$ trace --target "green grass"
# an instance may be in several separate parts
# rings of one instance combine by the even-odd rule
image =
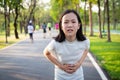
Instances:
[[[0,49],[4,48],[15,43],[20,41],[21,40],[25,39],[26,37],[26,35],[24,34],[19,34],[19,39],[16,39],[14,34],[10,34],[12,35],[9,37],[7,37],[8,44],[7,42],[6,44],[5,34],[0,34]]]
[[[110,76],[112,80],[120,80],[120,67],[119,69],[120,65],[120,35],[112,34],[111,37],[112,42],[107,42],[107,37],[105,37],[101,39],[96,35],[95,37],[89,37],[91,42],[91,45],[90,50],[94,55],[97,59],[98,61],[100,66],[107,71],[107,72]]]
[[[21,34],[19,29],[19,25],[18,24],[18,29],[19,39],[16,39],[14,33],[14,28],[13,23],[10,23],[10,37],[7,37],[8,44],[7,42],[6,44],[5,31],[6,30],[1,30],[2,28],[1,27],[3,26],[0,26],[0,49],[1,49],[15,43],[20,41],[21,40],[25,39],[26,37],[27,36],[23,33]]]

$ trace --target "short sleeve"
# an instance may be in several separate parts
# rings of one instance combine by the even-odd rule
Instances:
[[[90,47],[90,41],[87,37],[86,42],[86,49],[89,49]]]
[[[47,46],[45,49],[46,49],[51,53],[54,55],[55,55],[55,42],[56,44],[55,40],[52,40]]]

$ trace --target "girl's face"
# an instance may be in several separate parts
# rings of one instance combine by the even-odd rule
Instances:
[[[76,39],[76,35],[78,28],[79,30],[79,25],[80,25],[78,21],[77,17],[74,13],[70,12],[72,13],[69,13],[63,16],[62,21],[62,29],[66,37],[75,37]]]

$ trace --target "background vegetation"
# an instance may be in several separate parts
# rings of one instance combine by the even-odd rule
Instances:
[[[119,70],[120,62],[120,53],[119,55],[120,51],[120,46],[119,48],[120,40],[120,35],[116,34],[112,34],[111,36],[112,42],[107,42],[106,40],[106,36],[103,36],[105,37],[101,39],[99,38],[98,37],[98,33],[94,33],[96,34],[92,37],[89,37],[91,42],[90,52],[92,53],[97,60],[99,64],[103,69],[104,70],[108,73],[109,73],[109,75],[111,78],[111,80],[120,80],[120,75],[119,77],[120,73],[120,68]]]

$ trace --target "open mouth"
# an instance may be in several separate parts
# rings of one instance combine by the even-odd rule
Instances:
[[[74,31],[71,29],[66,30],[69,32],[70,32]]]
[[[73,29],[69,29],[66,31],[73,31]]]

